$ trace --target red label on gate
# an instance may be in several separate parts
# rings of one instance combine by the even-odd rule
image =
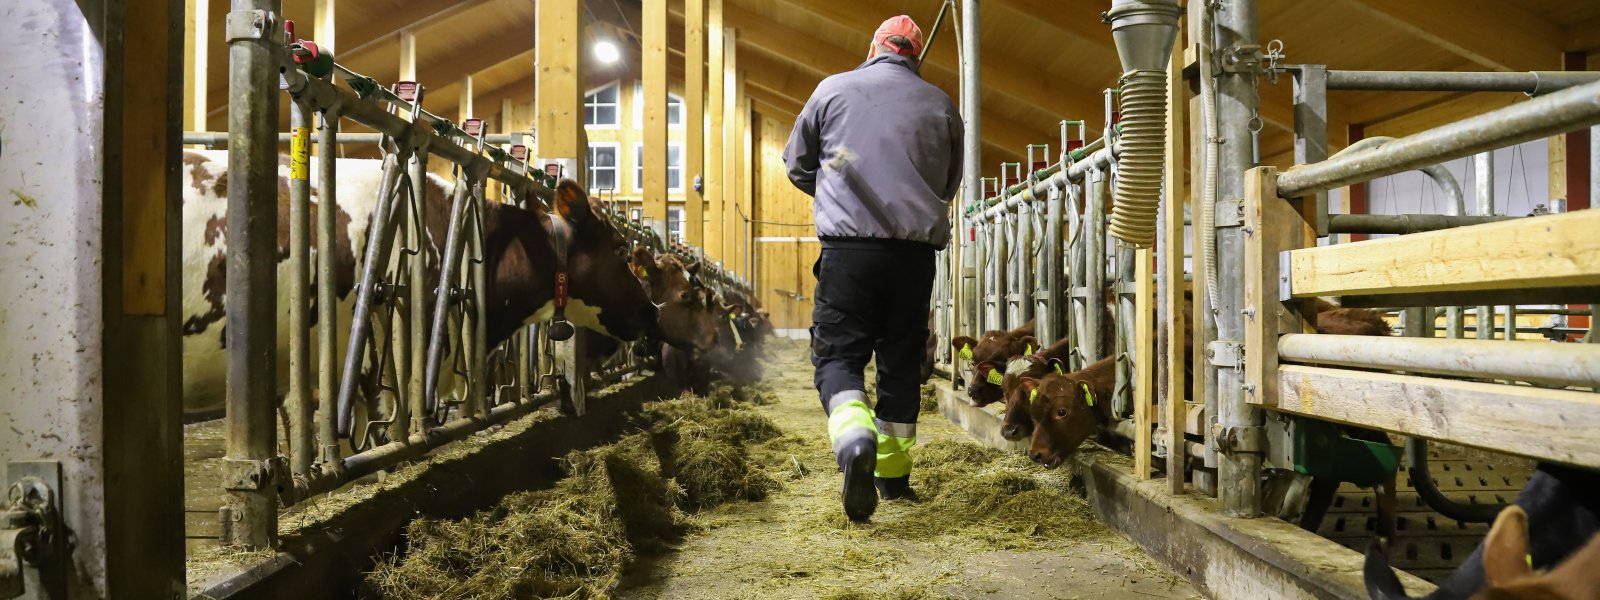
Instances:
[[[411,81],[402,81],[395,84],[394,92],[400,99],[406,102],[415,102],[418,83]]]
[[[515,160],[522,161],[526,161],[527,159],[528,151],[526,146],[518,144],[519,145],[513,145],[511,149],[511,155]]]
[[[548,176],[554,178],[559,178],[561,175],[561,165],[558,163],[549,163],[545,165],[545,171]]]
[[[1067,151],[1069,152],[1077,150],[1081,148],[1085,145],[1083,140],[1067,140]]]
[[[474,138],[480,137],[483,132],[483,119],[468,119],[464,122],[463,129],[467,135]]]

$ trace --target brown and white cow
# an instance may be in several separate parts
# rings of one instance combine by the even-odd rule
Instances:
[[[1030,349],[1039,347],[1035,336],[1035,320],[1030,320],[1019,327],[1008,331],[994,330],[985,332],[981,340],[965,336],[952,338],[951,343],[958,360],[968,360],[972,365],[967,382],[969,401],[973,406],[983,406],[1003,399],[998,383],[989,382],[981,373],[1000,368],[1010,360],[1031,353]]]
[[[558,219],[571,231],[568,243],[569,302],[564,313],[573,324],[623,339],[635,339],[655,329],[656,309],[630,271],[613,228],[593,212],[587,196],[579,185],[566,180],[559,186],[555,204],[559,215],[493,202],[485,203],[483,217],[486,263],[486,333],[489,346],[505,340],[522,325],[549,319],[554,311],[556,255],[549,226]],[[185,163],[183,321],[185,411],[192,414],[214,411],[222,402],[226,376],[225,273],[228,174],[226,152],[185,151]],[[339,299],[335,350],[343,357],[356,294],[354,287],[382,177],[382,162],[376,160],[340,159],[337,166],[339,183],[334,285]],[[452,185],[441,177],[428,175],[422,206],[428,223],[424,252],[429,258],[429,297],[438,280],[437,263],[445,238]],[[282,262],[288,257],[288,165],[280,160],[278,185],[280,278],[288,276]],[[288,286],[280,282],[278,332],[280,385],[287,380]],[[319,210],[316,168],[312,163],[312,222]]]

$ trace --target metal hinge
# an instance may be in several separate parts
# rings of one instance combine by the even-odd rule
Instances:
[[[1291,251],[1280,251],[1278,255],[1278,264],[1279,268],[1278,283],[1278,300],[1281,302],[1287,302],[1292,299],[1292,276]]]
[[[1217,422],[1212,428],[1213,438],[1219,452],[1226,454],[1262,454],[1264,450],[1264,428],[1259,426],[1228,428]]]
[[[229,491],[259,491],[275,486],[281,476],[288,472],[286,457],[279,456],[260,461],[250,460],[237,460],[227,459],[223,461],[223,488]]]
[[[67,537],[60,505],[61,474],[59,462],[13,462],[8,464],[9,485],[6,494],[6,508],[0,511],[0,598],[16,598],[26,593],[24,573],[26,567],[39,567],[49,561],[57,560],[67,555],[66,547]],[[64,582],[46,576],[35,581],[44,587],[64,586]],[[65,589],[46,589],[35,592],[41,597],[64,593]]]
[[[1238,368],[1244,363],[1244,348],[1241,343],[1223,340],[1209,342],[1206,347],[1206,357],[1209,364],[1219,368]]]
[[[259,40],[270,39],[276,32],[275,24],[277,19],[274,14],[268,11],[259,9],[244,11],[233,11],[226,14],[225,27],[225,40],[230,43],[241,40]]]
[[[1244,206],[1241,200],[1225,200],[1216,202],[1214,216],[1214,228],[1220,228],[1239,227],[1243,225]]]

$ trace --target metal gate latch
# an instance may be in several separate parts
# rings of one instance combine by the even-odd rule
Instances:
[[[20,479],[10,486],[7,493],[7,509],[0,511],[0,599],[17,598],[25,592],[23,573],[24,565],[36,567],[45,561],[52,559],[53,549],[60,547],[57,538],[64,530],[54,490],[40,478],[28,476]]]
[[[1224,427],[1221,423],[1213,424],[1213,439],[1216,443],[1219,452],[1226,454],[1264,454],[1264,428],[1259,426],[1245,427]]]

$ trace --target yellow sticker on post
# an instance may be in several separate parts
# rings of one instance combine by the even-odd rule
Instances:
[[[290,179],[304,181],[309,180],[309,161],[310,139],[308,128],[301,127],[294,129],[291,139],[290,166]]]

